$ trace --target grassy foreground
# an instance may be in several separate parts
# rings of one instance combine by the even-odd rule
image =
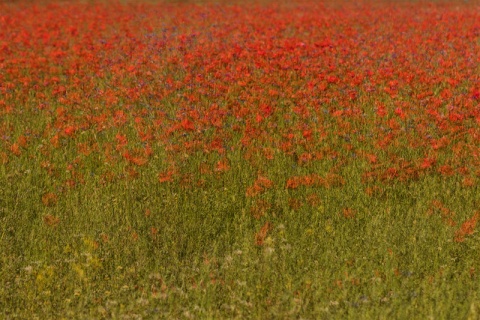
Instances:
[[[471,53],[480,51],[479,11],[475,4],[391,4],[328,6],[317,4],[247,6],[176,4],[91,4],[79,3],[25,6],[21,2],[0,6],[0,63],[0,316],[7,319],[210,319],[480,319],[480,237],[476,229],[480,214],[480,115],[479,58]],[[408,12],[420,12],[415,21]]]
[[[355,183],[336,189],[317,190],[309,194],[303,190],[295,193],[273,190],[265,195],[271,205],[261,220],[254,219],[249,212],[250,201],[242,193],[242,179],[248,180],[249,171],[241,160],[232,161],[235,170],[205,187],[186,190],[177,184],[160,188],[148,173],[126,183],[100,188],[92,181],[69,193],[53,207],[44,207],[40,201],[43,178],[39,168],[20,167],[8,175],[2,175],[2,183],[12,186],[2,190],[2,215],[1,302],[4,316],[27,318],[35,315],[41,318],[92,318],[128,316],[134,318],[236,318],[419,318],[476,319],[479,311],[478,263],[478,234],[461,243],[454,242],[454,229],[445,227],[440,210],[427,214],[433,200],[440,199],[462,219],[469,218],[462,213],[470,212],[479,201],[478,193],[461,190],[454,179],[444,181],[434,178],[407,185],[398,184],[388,187],[378,196],[368,197]],[[271,225],[262,245],[257,245],[255,236],[267,219]],[[294,210],[284,201],[292,196],[305,204]],[[348,180],[356,181],[355,168],[346,168]],[[283,171],[284,164],[277,162],[270,165],[277,173]],[[345,218],[345,206],[354,209],[355,217]],[[319,195],[314,204],[305,203],[310,194]]]

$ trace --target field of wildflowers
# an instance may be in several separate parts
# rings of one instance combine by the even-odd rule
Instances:
[[[237,318],[280,319],[476,319],[480,318],[480,240],[477,223],[480,219],[480,3],[474,1],[428,2],[301,2],[229,3],[76,1],[60,2],[2,1],[0,7],[0,318],[77,319]]]

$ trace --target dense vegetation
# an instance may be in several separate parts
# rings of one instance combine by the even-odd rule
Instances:
[[[260,4],[71,2],[34,4],[18,1],[0,4],[0,310],[1,318],[103,318],[416,319],[478,319],[480,311],[480,265],[478,223],[480,212],[480,6],[474,2],[426,3],[422,2],[332,3],[301,2]]]

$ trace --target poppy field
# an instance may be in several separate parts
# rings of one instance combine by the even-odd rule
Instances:
[[[0,2],[0,317],[7,319],[386,319],[480,319],[480,3],[475,1],[239,2],[19,1]]]

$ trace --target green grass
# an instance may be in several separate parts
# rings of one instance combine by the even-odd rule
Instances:
[[[262,218],[256,220],[249,211],[256,201],[245,196],[245,183],[255,180],[255,174],[239,153],[231,152],[231,171],[210,177],[202,188],[184,187],[178,182],[159,184],[157,176],[145,170],[135,179],[126,179],[102,187],[96,176],[86,177],[84,185],[63,192],[54,206],[45,206],[40,199],[48,186],[41,168],[30,165],[31,153],[1,167],[0,184],[9,187],[0,189],[1,216],[0,308],[5,318],[117,318],[121,316],[152,318],[286,318],[351,319],[367,318],[390,319],[476,319],[479,311],[478,256],[478,233],[471,235],[461,244],[454,241],[455,227],[448,226],[438,211],[428,212],[433,200],[439,200],[455,214],[455,221],[465,221],[480,202],[480,194],[474,189],[462,188],[455,177],[428,176],[415,182],[390,184],[371,196],[366,195],[355,164],[341,169],[348,182],[344,187],[321,188],[301,187],[295,190],[273,188],[258,196],[270,204]],[[267,173],[277,186],[288,174],[287,159],[272,160]],[[255,245],[255,234],[267,220],[273,225],[262,246]],[[343,216],[343,208],[353,208],[354,219]],[[48,214],[60,220],[50,225],[43,219]],[[288,198],[299,199],[300,206],[290,206]],[[314,193],[318,199],[311,205],[306,198]],[[190,162],[197,163],[203,158],[197,157]]]

